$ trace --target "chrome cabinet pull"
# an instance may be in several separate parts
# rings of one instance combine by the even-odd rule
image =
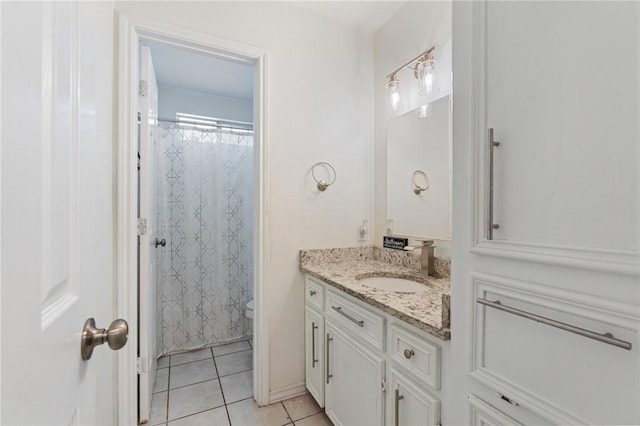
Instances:
[[[602,334],[565,323],[518,309],[510,306],[504,305],[499,301],[492,301],[482,298],[478,298],[476,302],[484,305],[519,316],[554,327],[608,344],[625,349],[631,350],[632,344],[629,342],[615,338],[611,333],[606,333]]]
[[[329,383],[331,377],[332,379],[333,375],[329,373],[329,365],[330,367],[329,360],[330,354],[329,347],[329,343],[333,340],[330,336],[328,332],[326,335],[326,354],[325,352],[326,358],[326,384],[330,384]]]
[[[494,140],[494,128],[488,128],[489,154],[489,194],[488,201],[487,234],[487,240],[493,240],[493,229],[499,229],[499,225],[494,223],[493,222],[494,193],[494,148],[500,146],[500,142]]]
[[[315,364],[319,361],[316,358],[316,349],[315,336],[315,332],[318,328],[318,326],[314,323],[316,322],[312,322],[312,357],[311,355],[312,361],[312,368],[315,368]]]
[[[164,239],[164,238],[160,240],[157,238],[155,240],[155,247],[157,248],[159,246],[165,247],[166,245],[166,239]]]
[[[353,317],[350,315],[342,311],[342,307],[331,306],[333,307],[331,308],[348,319],[356,324],[360,327],[364,327],[364,320],[358,320]]]
[[[400,400],[404,399],[404,396],[399,394],[399,389],[395,389],[395,426],[399,426],[399,411],[400,405],[399,407]]]

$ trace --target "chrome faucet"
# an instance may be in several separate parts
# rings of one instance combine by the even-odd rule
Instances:
[[[435,248],[433,240],[423,240],[421,246],[409,246],[412,247],[421,249],[420,264],[420,273],[429,276],[435,276],[435,271],[434,250]]]

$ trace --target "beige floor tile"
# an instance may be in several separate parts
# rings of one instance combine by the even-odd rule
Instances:
[[[153,426],[166,423],[167,415],[167,402],[168,392],[162,392],[153,395],[152,397],[150,414],[148,424]]]
[[[237,352],[235,353],[217,357],[215,359],[216,364],[220,377],[227,375],[249,370],[253,368],[253,350],[246,350],[248,351]]]
[[[329,419],[324,412],[322,412],[300,420],[295,421],[295,426],[333,426],[332,422]]]
[[[253,396],[253,370],[234,374],[223,377],[220,380],[226,403],[230,404]]]
[[[259,408],[253,399],[248,399],[228,405],[227,406],[232,426],[280,426],[288,424],[291,422],[286,413],[281,403],[277,403],[264,407]]]
[[[170,389],[173,389],[184,386],[217,378],[216,370],[213,359],[206,359],[176,366],[170,368],[170,376],[169,385]]]
[[[242,341],[214,347],[212,348],[213,354],[215,357],[222,356],[228,354],[252,349],[248,342],[249,341]]]
[[[169,368],[163,368],[156,371],[156,379],[154,387],[153,392],[154,393],[160,392],[168,390]]]
[[[171,356],[170,362],[171,366],[174,366],[190,362],[197,361],[205,359],[211,359],[212,357],[211,348],[203,348],[205,349],[195,350],[191,351],[177,354]]]
[[[310,394],[306,394],[301,396],[290,399],[283,402],[285,408],[293,421],[299,420],[305,417],[322,412],[322,410]]]
[[[168,416],[169,420],[172,420],[204,411],[225,405],[222,395],[219,380],[211,380],[206,382],[184,387],[178,389],[170,390]]]
[[[226,409],[225,406],[193,415],[169,422],[169,426],[229,426],[229,422]]]

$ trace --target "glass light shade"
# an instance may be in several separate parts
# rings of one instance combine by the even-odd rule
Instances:
[[[387,91],[388,107],[390,112],[397,112],[401,107],[401,90],[400,81],[394,79],[389,81],[386,85]]]
[[[434,59],[428,59],[424,61],[419,63],[417,69],[418,87],[418,91],[420,95],[424,95],[428,96],[438,91],[439,90],[438,83],[436,78],[435,71],[437,63]]]

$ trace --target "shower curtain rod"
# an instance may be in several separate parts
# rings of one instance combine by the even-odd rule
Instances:
[[[164,118],[158,118],[157,121],[168,122],[173,123],[190,125],[195,126],[208,126],[216,128],[226,129],[239,130],[253,131],[253,126],[251,123],[247,123],[243,126],[244,123],[240,122],[236,122],[220,120],[205,121],[205,120],[200,121],[180,120]]]

